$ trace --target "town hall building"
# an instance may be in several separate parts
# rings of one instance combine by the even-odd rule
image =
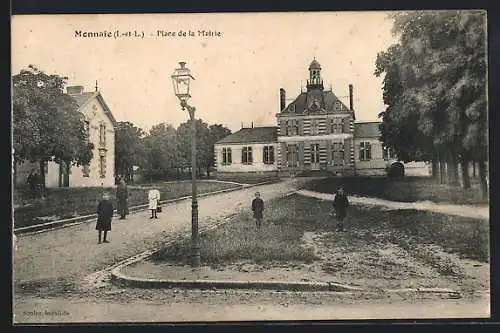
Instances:
[[[306,87],[291,103],[287,103],[285,90],[280,88],[280,111],[277,115],[277,126],[244,128],[215,143],[215,157],[218,177],[233,176],[238,173],[273,173],[278,175],[289,174],[304,174],[320,172],[341,176],[368,175],[385,175],[387,167],[398,160],[395,155],[380,142],[379,122],[356,122],[353,100],[353,85],[349,85],[349,105],[347,106],[335,95],[331,88],[325,89],[321,73],[321,66],[315,58],[309,66],[309,76]],[[423,162],[404,163],[406,175],[429,175],[429,167]]]

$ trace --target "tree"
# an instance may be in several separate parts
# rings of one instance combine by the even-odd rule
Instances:
[[[139,164],[139,158],[142,148],[142,144],[141,139],[144,135],[144,131],[130,122],[118,122],[115,132],[115,175],[123,177],[127,180],[130,180],[133,173],[133,166]]]
[[[419,151],[421,156],[433,161],[433,170],[437,170],[435,163],[439,163],[441,180],[454,184],[458,183],[458,162],[462,167],[462,177],[464,189],[470,186],[468,171],[469,160],[473,159],[483,164],[484,171],[487,157],[487,141],[486,66],[485,20],[484,13],[479,11],[461,12],[457,11],[437,12],[427,12],[418,11],[393,14],[394,23],[393,34],[400,36],[400,42],[377,56],[375,75],[380,76],[384,73],[384,102],[388,105],[386,110],[382,113],[381,140],[408,158],[414,158],[413,153]],[[483,193],[487,190],[485,174],[481,178]],[[447,167],[447,180],[444,176],[445,163]]]
[[[15,165],[28,161],[33,162],[39,162],[40,168],[40,175],[44,177],[44,163],[51,160],[67,166],[88,164],[92,158],[93,144],[89,142],[89,134],[85,126],[83,114],[77,111],[78,107],[75,100],[62,91],[68,78],[53,74],[49,75],[31,65],[26,69],[22,70],[12,78],[13,94],[13,135],[14,161]]]
[[[202,168],[206,169],[209,168],[208,156],[210,153],[210,131],[207,123],[204,122],[200,119],[195,120],[196,132],[196,154],[197,170],[191,170],[200,174]],[[188,166],[191,162],[191,119],[179,125],[177,130],[179,147],[179,157],[183,162],[184,160]],[[212,158],[213,156],[213,147],[212,149]]]
[[[142,149],[143,149],[140,166],[148,172],[152,181],[153,174],[164,176],[168,175],[169,170],[179,167],[179,146],[176,129],[171,124],[162,123],[153,126],[146,137],[142,138]]]

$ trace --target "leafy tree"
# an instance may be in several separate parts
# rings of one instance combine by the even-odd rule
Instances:
[[[153,174],[164,176],[168,174],[169,169],[178,168],[180,162],[179,159],[179,147],[176,130],[171,124],[161,123],[152,127],[148,135],[142,139],[142,150],[140,166],[153,178]]]
[[[200,174],[202,168],[210,168],[207,156],[210,154],[210,131],[207,123],[204,122],[200,119],[195,120],[196,132],[196,156],[197,170],[191,170]],[[179,125],[177,130],[179,149],[179,159],[188,165],[191,165],[191,139],[192,135],[191,130],[191,119]],[[212,158],[213,156],[213,147],[212,149]]]
[[[141,153],[142,147],[141,139],[144,135],[144,131],[130,122],[118,122],[115,132],[115,174],[124,178],[130,180],[133,173],[133,166],[139,164],[139,157]]]
[[[75,100],[65,93],[63,89],[68,78],[53,74],[47,74],[31,65],[26,69],[22,70],[12,78],[13,94],[13,137],[14,159],[15,165],[28,161],[33,162],[39,162],[40,168],[40,176],[44,175],[44,162],[50,160],[67,165],[81,165],[88,164],[92,158],[93,144],[89,142],[88,132],[85,127],[83,114],[77,111],[78,107]]]
[[[393,14],[394,23],[393,34],[400,36],[400,42],[377,56],[375,75],[380,76],[385,73],[383,90],[384,102],[389,106],[382,114],[381,139],[384,143],[395,148],[406,159],[414,159],[417,151],[425,158],[433,161],[433,167],[439,161],[441,180],[445,181],[443,165],[447,165],[449,183],[458,184],[458,162],[462,167],[462,178],[465,189],[470,186],[468,168],[471,159],[479,162],[482,187],[485,194],[487,190],[485,170],[485,162],[487,158],[487,129],[485,27],[484,13],[479,11],[468,11],[426,12],[418,11]]]

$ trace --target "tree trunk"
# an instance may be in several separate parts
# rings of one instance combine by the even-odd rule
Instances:
[[[488,196],[488,186],[487,179],[486,166],[485,161],[480,161],[478,162],[479,170],[479,176],[480,180],[483,199],[486,199]]]
[[[40,185],[43,187],[41,188],[45,188],[45,161],[41,161],[39,162],[40,180]]]
[[[454,186],[459,186],[458,166],[457,159],[456,155],[454,151],[451,151],[448,156],[448,159],[447,164],[449,172],[448,171],[449,184],[453,185]]]
[[[473,175],[472,175],[474,179],[476,176],[476,162],[474,159],[472,162],[472,169]]]
[[[462,179],[462,185],[465,190],[469,189],[471,184],[470,185],[469,166],[469,161],[466,157],[462,157],[461,167]]]
[[[13,163],[13,186],[14,188],[17,187],[17,162],[14,158]]]
[[[439,169],[438,171],[439,166],[438,161],[436,157],[434,157],[432,161],[432,176],[434,179],[438,179],[439,177]]]
[[[206,168],[207,174],[207,179],[210,179],[210,167],[208,167]]]
[[[439,159],[439,179],[441,184],[445,184],[447,179],[446,174],[446,164],[444,159],[443,156],[440,156]]]

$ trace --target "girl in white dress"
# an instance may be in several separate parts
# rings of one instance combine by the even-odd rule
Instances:
[[[157,209],[159,202],[160,198],[160,194],[159,190],[155,187],[148,192],[149,208],[151,211],[151,215],[150,219],[157,219]]]

